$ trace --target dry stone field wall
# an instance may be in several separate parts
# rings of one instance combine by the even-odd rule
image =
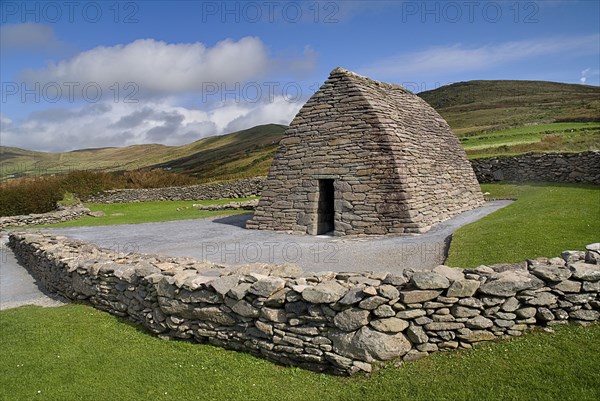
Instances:
[[[19,215],[14,216],[0,217],[0,229],[7,227],[21,227],[29,225],[49,224],[67,221],[79,218],[90,214],[90,210],[80,205],[79,206],[63,208],[63,209],[52,212],[39,214]]]
[[[144,189],[125,189],[113,190],[97,195],[88,197],[85,201],[92,203],[123,203],[153,201],[159,201],[204,200],[228,198],[240,198],[260,196],[264,177],[257,177],[255,178],[243,179],[214,183],[191,186]]]
[[[536,181],[600,184],[600,151],[592,151],[577,153],[550,153],[476,159],[470,161],[478,181],[482,183],[501,181]],[[266,177],[256,177],[256,178],[236,180],[218,183],[184,187],[173,187],[153,189],[128,189],[114,190],[87,198],[85,202],[98,203],[118,203],[169,200],[194,200],[234,198],[260,196]]]
[[[484,266],[466,270],[439,266],[431,272],[407,272],[402,275],[383,273],[305,273],[293,265],[266,265],[220,266],[191,259],[116,253],[63,237],[29,232],[11,234],[9,244],[18,259],[45,288],[74,300],[84,301],[98,308],[128,319],[165,338],[181,338],[247,352],[281,364],[299,366],[310,370],[347,374],[372,370],[372,363],[397,359],[413,360],[437,351],[471,347],[478,342],[519,335],[536,326],[594,322],[600,318],[600,244],[591,244],[586,251],[565,251],[561,257],[537,259],[513,265]]]
[[[499,181],[507,181],[526,182],[531,181],[573,183],[584,183],[600,185],[600,151],[590,151],[578,153],[547,153],[539,154],[533,153],[510,157],[495,157],[470,160],[479,182],[483,183]]]

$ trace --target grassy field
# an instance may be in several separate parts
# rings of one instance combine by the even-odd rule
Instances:
[[[99,211],[103,212],[105,215],[101,217],[86,216],[82,218],[61,223],[36,226],[34,227],[64,227],[87,226],[96,226],[126,224],[138,224],[143,223],[207,218],[225,215],[248,213],[248,211],[243,210],[205,211],[196,209],[191,205],[196,204],[208,205],[211,204],[224,204],[233,201],[241,201],[255,199],[257,198],[241,198],[237,199],[204,200],[200,201],[165,201],[130,203],[112,204],[85,204],[92,212]]]
[[[528,258],[559,256],[562,251],[567,249],[582,250],[588,244],[600,241],[600,187],[594,186],[559,184],[482,184],[482,192],[489,192],[490,198],[510,198],[517,199],[514,203],[458,230],[453,236],[448,259],[446,263],[451,266],[472,267],[484,264],[522,261]]]
[[[4,401],[41,400],[73,401],[80,400],[110,401],[131,400],[286,400],[317,401],[334,400],[428,400],[544,400],[577,401],[596,400],[600,398],[600,326],[586,327],[560,327],[555,334],[533,333],[520,338],[479,345],[471,350],[435,354],[427,358],[398,367],[388,366],[368,376],[345,378],[313,373],[296,368],[281,367],[251,356],[206,345],[160,340],[108,314],[83,305],[70,305],[57,308],[24,307],[0,312],[1,353],[0,366],[0,399]]]
[[[470,158],[485,157],[504,155],[520,154],[528,152],[555,151],[568,152],[576,152],[594,149],[600,149],[600,123],[555,123],[551,124],[542,124],[509,129],[480,134],[473,134],[460,137],[461,143]]]

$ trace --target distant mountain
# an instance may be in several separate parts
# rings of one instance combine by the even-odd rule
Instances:
[[[151,167],[169,169],[194,175],[206,180],[266,174],[279,141],[283,135],[286,125],[268,124],[224,135],[205,138],[183,146],[138,145],[121,148],[86,149],[60,153],[35,152],[11,147],[0,147],[0,179],[15,176],[60,173],[81,169],[96,169],[112,171],[129,170]],[[546,122],[569,121],[600,121],[600,87],[539,81],[485,81],[481,80],[457,83],[417,94],[441,113],[459,137],[475,135],[479,133]]]

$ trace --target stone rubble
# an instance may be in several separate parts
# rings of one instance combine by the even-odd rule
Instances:
[[[600,319],[600,244],[590,244],[584,252],[564,252],[562,258],[539,258],[522,264],[487,266],[465,270],[443,266],[426,273],[406,272],[402,275],[377,272],[352,273],[302,272],[297,266],[256,264],[237,266],[221,266],[188,258],[118,253],[64,237],[31,232],[12,232],[8,241],[17,258],[45,288],[73,300],[82,301],[143,326],[161,337],[185,339],[250,353],[277,363],[345,375],[361,372],[370,372],[374,363],[397,359],[414,360],[435,352],[471,347],[479,342],[521,335],[533,328],[572,323],[587,325]]]

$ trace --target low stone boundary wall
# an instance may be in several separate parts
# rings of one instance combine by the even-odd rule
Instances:
[[[499,181],[530,182],[534,181],[543,182],[577,183],[600,184],[600,151],[590,151],[578,153],[531,153],[519,156],[486,158],[470,160],[479,183],[487,183]]]
[[[203,200],[229,198],[242,198],[260,196],[265,177],[256,177],[252,178],[191,186],[144,189],[126,189],[112,190],[101,194],[88,197],[84,202],[95,203],[123,203],[153,201],[164,201],[169,200],[173,201],[186,200]]]
[[[76,219],[86,215],[90,214],[90,210],[80,205],[74,207],[70,207],[55,211],[41,214],[34,214],[0,217],[0,229],[7,227],[20,227],[28,225],[32,225],[49,224],[62,222]]]
[[[518,156],[486,158],[470,160],[471,164],[480,183],[486,183],[499,181],[536,182],[590,183],[600,185],[600,151],[589,151],[578,153],[532,153]],[[198,200],[247,197],[260,196],[265,177],[252,178],[192,186],[149,189],[127,189],[113,190],[97,195],[89,197],[84,201],[94,203],[119,203],[153,201],[170,200]]]
[[[589,246],[587,252],[567,251],[559,258],[542,258],[514,265],[501,265],[463,270],[440,265],[431,272],[407,272],[402,275],[383,273],[304,273],[294,265],[249,265],[224,267],[185,258],[172,258],[135,254],[119,254],[78,241],[56,236],[29,232],[11,234],[9,244],[18,259],[43,286],[68,298],[87,302],[98,308],[126,318],[161,336],[188,339],[250,353],[281,364],[342,374],[370,371],[374,362],[398,359],[413,360],[437,351],[471,347],[476,343],[509,336],[519,336],[532,327],[577,322],[585,325],[600,318],[600,243]]]

